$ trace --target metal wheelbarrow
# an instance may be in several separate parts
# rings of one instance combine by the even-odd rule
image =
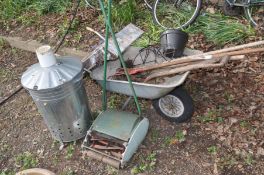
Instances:
[[[152,84],[137,82],[133,82],[134,89],[138,97],[152,100],[153,106],[154,108],[161,116],[170,121],[178,123],[187,121],[191,118],[194,110],[193,101],[191,97],[182,85],[185,81],[190,71],[184,73],[175,75],[175,76],[165,78],[164,82],[157,84]],[[109,79],[107,80],[106,89],[109,91],[118,93],[130,96],[133,96],[128,83],[129,82],[120,80]],[[99,66],[90,72],[91,78],[95,80],[102,86],[103,80],[103,66]],[[121,67],[119,60],[114,61],[109,61],[107,65],[107,75],[115,75],[116,69]],[[124,54],[124,59],[134,58],[141,48],[129,47]],[[202,53],[199,51],[189,49],[185,49],[184,55],[192,55]],[[157,62],[162,61],[162,58],[155,58],[159,61]]]

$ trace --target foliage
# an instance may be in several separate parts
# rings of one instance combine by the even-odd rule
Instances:
[[[215,146],[211,146],[207,148],[207,151],[211,154],[216,154],[217,152],[217,147]]]
[[[153,171],[155,167],[156,163],[156,154],[157,153],[153,152],[148,155],[146,156],[148,157],[141,157],[141,159],[139,165],[134,167],[134,168],[131,169],[131,174],[137,174],[142,173],[148,171]]]
[[[202,14],[197,18],[195,23],[190,26],[189,28],[185,29],[186,32],[192,34],[199,34],[201,33],[205,35],[207,41],[212,42],[220,46],[223,45],[234,42],[242,42],[245,38],[250,37],[255,35],[254,29],[249,26],[251,25],[246,25],[241,23],[237,18],[224,16],[219,12],[214,13],[216,14],[206,13]],[[136,14],[137,23],[145,32],[141,38],[136,42],[135,46],[145,47],[151,44],[157,44],[159,41],[160,34],[163,30],[162,28],[154,24],[151,12],[149,10],[145,10],[141,7],[137,7]],[[165,10],[172,16],[177,17],[181,21],[186,21],[186,15],[179,13],[174,10],[172,10],[173,6],[165,6],[167,7],[160,10]],[[177,21],[173,20],[174,26],[177,26]]]
[[[74,152],[74,148],[73,144],[70,144],[67,148],[67,150],[65,158],[68,159],[72,158]]]
[[[22,168],[23,169],[27,169],[32,168],[37,166],[38,162],[37,158],[35,157],[37,156],[35,156],[29,152],[25,152],[23,153],[18,155],[15,159],[16,164]]]
[[[71,5],[72,1],[68,0],[44,0],[46,1],[38,0],[30,0],[32,1],[24,0],[4,0],[0,1],[0,20],[7,20],[16,19],[18,18],[25,13],[34,12],[38,13],[38,15],[41,15],[49,13],[61,13],[65,12],[67,8]]]

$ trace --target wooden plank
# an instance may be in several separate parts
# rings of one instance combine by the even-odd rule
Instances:
[[[35,50],[41,46],[46,45],[35,40],[24,40],[20,37],[12,37],[0,36],[0,38],[4,39],[4,40],[8,41],[11,46],[19,49],[31,52],[35,52]],[[58,53],[60,55],[67,55],[76,57],[81,58],[85,57],[89,54],[86,52],[82,51],[71,48],[61,48]]]

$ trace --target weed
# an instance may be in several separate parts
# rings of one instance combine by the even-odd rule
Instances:
[[[108,101],[108,107],[112,109],[115,109],[120,105],[121,101],[121,96],[117,95],[118,94],[114,94],[112,95],[111,95]]]
[[[250,25],[247,26],[239,22],[239,20],[235,18],[224,16],[218,12],[214,14],[208,13],[203,13],[205,14],[199,16],[197,19],[196,23],[188,28],[187,31],[191,33],[203,33],[206,37],[207,41],[210,41],[218,45],[224,45],[228,43],[243,41],[245,38],[256,35],[255,34],[254,29],[250,27]]]
[[[62,24],[59,25],[59,31],[58,29],[59,36],[61,36],[65,34],[65,33],[68,29],[69,25],[68,18],[65,18],[62,23]],[[74,19],[70,29],[69,28],[69,33],[73,33],[73,32],[77,31],[77,27],[79,26],[80,21],[78,19]]]
[[[178,141],[181,142],[185,141],[185,136],[183,131],[181,130],[182,131],[177,131],[175,136]]]
[[[230,168],[234,165],[238,163],[237,162],[236,158],[231,155],[228,155],[224,157],[221,157],[219,163],[221,168],[227,167]]]
[[[153,128],[151,132],[151,140],[154,142],[156,142],[158,139],[160,135],[158,130],[154,128]]]
[[[173,137],[165,136],[162,146],[162,147],[169,146],[171,144],[172,138]]]
[[[59,145],[59,141],[55,140],[53,140],[51,147],[52,148],[54,148],[58,146]]]
[[[74,148],[73,144],[70,144],[67,148],[67,150],[65,158],[68,159],[72,158],[74,152]]]
[[[254,162],[253,155],[251,154],[249,154],[245,157],[247,158],[244,158],[245,163],[248,165],[252,165]]]
[[[26,169],[36,167],[38,163],[38,158],[37,160],[36,156],[33,155],[29,152],[25,152],[23,153],[18,155],[15,159],[16,164],[23,169]]]
[[[217,147],[215,146],[211,146],[207,148],[207,151],[211,154],[216,154],[217,152]]]
[[[224,118],[220,117],[217,117],[216,120],[217,123],[223,123],[224,122]]]
[[[16,174],[13,170],[9,171],[11,170],[1,170],[0,173],[0,175],[15,175]]]
[[[249,125],[247,121],[242,120],[241,122],[240,120],[240,126],[243,128],[247,128]]]
[[[71,5],[71,1],[69,0],[47,0],[43,1],[37,0],[39,1],[36,1],[29,6],[29,8],[33,9],[40,15],[41,15],[49,13],[61,13],[65,12],[67,8]]]
[[[3,0],[1,1],[0,2],[0,19],[3,20],[8,20],[15,19],[19,18],[23,14],[31,12],[35,12],[39,15],[41,15],[49,13],[62,13],[66,11],[66,9],[73,3],[69,0],[44,0],[46,1],[38,0],[27,1],[17,0]]]
[[[0,39],[0,51],[5,48],[5,47],[9,45],[9,44],[5,39],[1,38]]]
[[[30,13],[25,13],[23,14],[17,18],[17,21],[21,22],[21,24],[25,26],[29,26],[37,22],[38,20],[38,16],[35,15]]]
[[[228,103],[229,104],[231,104],[234,99],[232,94],[230,94],[227,92],[225,92],[224,95],[224,97]]]
[[[142,173],[148,171],[153,171],[155,167],[156,163],[156,153],[152,152],[154,153],[149,154],[145,159],[145,157],[141,157],[140,161],[141,161],[139,165],[134,167],[134,168],[131,169],[131,174],[135,174]]]
[[[117,175],[118,174],[118,170],[112,167],[107,165],[107,174],[112,175]]]
[[[223,121],[223,118],[221,117],[219,117],[221,112],[221,109],[209,109],[207,113],[205,115],[201,116],[198,117],[200,121],[204,123],[213,122],[219,122]]]
[[[64,171],[59,175],[76,175],[76,174],[73,170],[69,169],[69,170]]]
[[[77,32],[74,36],[74,40],[78,43],[81,41],[82,37],[82,33],[80,31],[78,34]]]
[[[224,45],[228,43],[237,42],[243,41],[244,39],[255,35],[254,29],[241,23],[235,18],[225,16],[218,12],[215,14],[205,13],[199,16],[194,24],[184,30],[188,33],[194,34],[198,34],[202,33],[206,36],[206,40],[218,45]],[[158,26],[153,24],[152,13],[139,7],[136,10],[137,25],[141,27],[145,32],[143,35],[134,45],[141,47],[145,47],[152,44],[157,44],[159,41],[160,33],[164,30]],[[176,21],[182,20],[186,20],[187,15],[182,12],[178,12],[173,10],[173,6],[164,5],[164,7],[159,11],[166,11],[166,13],[170,13],[170,18],[164,18],[164,20],[169,19],[169,22],[172,24],[177,25]],[[161,23],[166,23],[165,20]]]

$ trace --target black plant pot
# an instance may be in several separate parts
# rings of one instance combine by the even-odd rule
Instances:
[[[187,43],[188,39],[188,34],[185,32],[180,30],[174,29],[168,29],[161,34],[160,39],[162,52],[166,57],[171,58],[175,58],[183,56],[184,49]]]

